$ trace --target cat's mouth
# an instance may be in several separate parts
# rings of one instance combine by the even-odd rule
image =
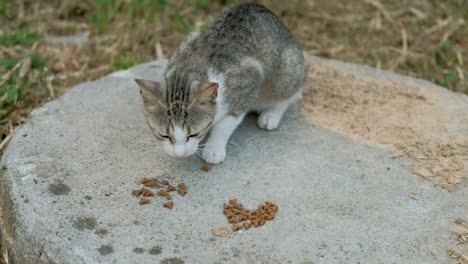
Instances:
[[[188,143],[180,144],[172,144],[165,142],[163,148],[164,152],[168,155],[175,158],[185,158],[195,154],[198,148],[198,144],[186,144]]]

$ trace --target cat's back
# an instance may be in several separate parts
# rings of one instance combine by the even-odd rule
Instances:
[[[225,49],[235,50],[242,54],[254,53],[261,49],[265,49],[274,50],[283,46],[297,45],[297,42],[288,30],[278,18],[269,10],[261,5],[250,3],[245,3],[236,6],[228,10],[219,17],[202,33],[202,37],[206,40],[209,45],[211,50],[223,51]]]

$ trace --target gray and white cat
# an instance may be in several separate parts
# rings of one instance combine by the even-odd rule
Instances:
[[[161,141],[163,150],[170,156],[179,157],[186,157],[198,152],[200,140],[210,133],[202,151],[202,157],[207,163],[218,164],[226,159],[226,145],[230,136],[249,111],[256,111],[260,113],[257,123],[260,128],[271,130],[277,128],[284,112],[292,102],[301,98],[305,82],[305,67],[301,48],[290,32],[273,13],[264,7],[256,4],[240,4],[225,12],[203,31],[191,33],[172,54],[163,78],[160,82],[137,79],[143,99],[145,117],[156,138]]]

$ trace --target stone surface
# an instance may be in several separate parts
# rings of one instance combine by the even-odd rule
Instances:
[[[419,263],[448,263],[446,251],[456,242],[449,227],[455,218],[466,216],[466,186],[450,193],[410,174],[405,168],[404,161],[391,158],[391,153],[369,145],[362,144],[297,119],[297,110],[290,110],[278,130],[269,132],[256,128],[254,116],[250,116],[232,137],[226,161],[207,172],[200,170],[203,163],[197,156],[182,160],[166,157],[150,147],[157,143],[144,121],[139,93],[131,77],[158,79],[165,65],[164,60],[138,66],[127,71],[117,72],[99,80],[78,86],[60,98],[35,111],[30,121],[18,130],[3,158],[0,190],[2,214],[1,223],[1,245],[14,263],[249,263],[257,262],[274,263]],[[222,213],[222,204],[232,198],[237,198],[247,207],[252,208],[268,199],[279,205],[277,217],[262,227],[220,237],[214,236],[211,231],[215,227],[229,227]],[[139,187],[138,180],[145,176],[157,176],[164,174],[173,175],[172,183],[187,183],[188,193],[184,198],[173,194],[174,206],[172,210],[162,208],[162,198],[142,207],[130,191]],[[321,60],[325,63],[373,78],[406,78],[350,64]]]

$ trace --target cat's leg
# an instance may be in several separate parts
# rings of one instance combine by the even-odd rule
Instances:
[[[289,105],[302,98],[303,90],[302,85],[295,94],[291,97],[286,100],[278,102],[270,108],[263,110],[260,114],[257,120],[257,124],[260,128],[268,130],[272,130],[278,127],[279,124],[285,111],[288,109]]]
[[[257,124],[260,128],[268,130],[272,130],[278,127],[279,124],[284,113],[287,109],[291,101],[287,100],[286,101],[282,101],[278,103],[272,107],[261,112],[257,120]]]
[[[217,164],[225,160],[226,156],[226,145],[231,135],[237,127],[242,121],[245,115],[245,113],[238,116],[234,116],[230,115],[226,116],[220,120],[211,128],[209,136],[204,148],[202,151],[202,158],[208,163]]]
[[[269,91],[267,92],[271,95],[273,94],[277,98],[285,98],[285,99],[275,103],[275,104],[261,112],[257,120],[257,124],[261,129],[272,130],[277,128],[285,111],[286,111],[289,105],[300,99],[302,96],[305,85],[305,69],[302,52],[299,48],[294,46],[295,47],[286,48],[282,54],[282,63],[279,70],[274,76],[274,80],[269,82],[273,85],[268,87]]]

